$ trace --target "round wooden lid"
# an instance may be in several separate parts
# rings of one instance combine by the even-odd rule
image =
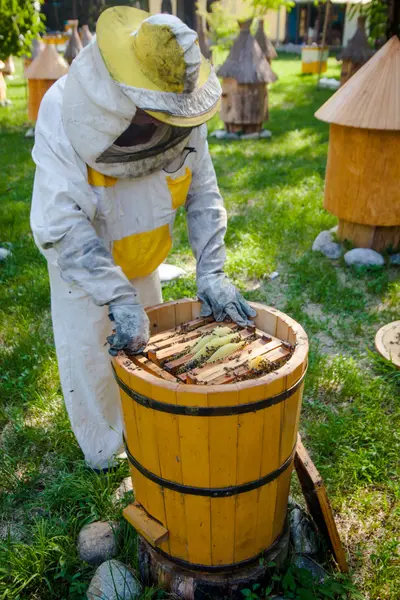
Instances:
[[[375,346],[378,352],[385,358],[390,361],[395,365],[400,368],[400,319],[399,321],[395,321],[384,326],[377,332],[375,339]]]

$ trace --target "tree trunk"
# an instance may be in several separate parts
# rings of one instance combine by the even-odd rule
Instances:
[[[194,0],[177,0],[177,15],[181,20],[185,22],[188,27],[196,31],[196,21],[195,4]]]

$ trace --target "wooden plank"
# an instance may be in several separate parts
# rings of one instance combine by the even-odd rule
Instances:
[[[128,522],[134,527],[137,532],[141,535],[152,545],[156,547],[160,546],[162,542],[166,540],[168,536],[168,530],[157,521],[147,514],[143,507],[138,504],[131,504],[123,509],[123,515]]]
[[[298,438],[294,463],[295,467],[309,511],[315,522],[319,530],[324,537],[341,571],[347,573],[349,570],[345,553],[336,526],[332,510],[322,478],[316,468],[303,444],[299,434]]]
[[[213,323],[212,323],[186,333],[180,333],[173,329],[175,335],[169,335],[166,339],[162,339],[159,341],[154,341],[153,338],[150,338],[149,343],[145,350],[147,352],[151,350],[155,351],[163,349],[174,344],[178,344],[183,342],[187,340],[188,341],[198,338],[205,332],[211,332],[215,328]]]
[[[209,425],[210,419],[206,417],[195,417],[179,415],[179,426],[183,484],[201,487],[210,487]],[[211,519],[210,498],[188,494],[184,496],[189,561],[194,563],[211,564]],[[204,388],[195,393],[191,390],[191,386],[180,385],[177,397],[177,404],[191,406],[208,406],[207,390]]]
[[[136,355],[131,357],[132,362],[147,372],[155,376],[171,382],[178,382],[177,378],[157,365],[146,357],[141,355]]]
[[[224,375],[216,379],[211,380],[213,385],[218,384],[225,384],[230,383],[239,379],[250,379],[254,376],[254,372],[249,369],[247,363],[233,372]],[[280,364],[286,360],[290,354],[290,352],[287,348],[279,347],[281,348],[276,348],[264,354],[259,355],[266,358],[271,362],[271,365],[275,368],[279,367]]]
[[[236,484],[237,445],[238,429],[238,416],[232,416],[213,418],[209,419],[210,480],[210,487],[227,487]],[[235,499],[233,496],[228,498],[219,498],[211,499],[211,529],[212,543],[211,552],[213,565],[229,564],[234,562],[234,535],[235,513]],[[218,389],[208,394],[208,406],[229,406],[238,404],[239,397],[237,385],[235,390],[228,393]]]
[[[281,346],[281,341],[280,340],[268,342],[263,339],[257,339],[235,355],[234,357],[221,364],[210,364],[197,368],[190,372],[190,376],[198,382],[208,382],[225,374],[227,369],[236,369],[247,362],[251,358],[259,355],[265,353],[268,349],[272,349]]]

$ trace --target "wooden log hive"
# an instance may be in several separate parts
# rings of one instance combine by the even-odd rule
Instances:
[[[72,27],[71,34],[64,53],[64,57],[70,66],[73,61],[82,49],[82,43],[78,33],[78,20],[69,22]]]
[[[126,446],[136,493],[136,502],[125,509],[124,514],[127,519],[158,553],[185,567],[209,572],[227,570],[253,563],[279,540],[284,530],[308,352],[307,336],[301,326],[279,311],[259,304],[251,304],[257,311],[254,333],[256,339],[245,349],[246,357],[239,351],[222,362],[197,369],[194,377],[179,376],[173,358],[172,343],[179,355],[180,338],[185,337],[185,344],[190,344],[203,333],[222,324],[199,318],[200,302],[184,300],[148,308],[152,336],[144,355],[129,358],[122,353],[112,361],[120,388],[123,411]],[[254,379],[240,380],[250,356],[270,357],[275,370]],[[249,330],[241,330],[240,335],[249,336]],[[235,330],[236,325],[223,323]],[[235,382],[235,371],[241,376]]]
[[[268,99],[267,84],[273,82],[277,79],[257,42],[250,33],[251,20],[239,22],[240,32],[225,62],[218,71],[218,75],[223,78],[222,87],[221,118],[224,122],[228,132],[236,132],[251,133],[261,131],[263,122],[268,120]]]
[[[45,47],[26,69],[25,76],[28,80],[28,116],[29,120],[35,122],[37,118],[41,101],[48,89],[52,86],[54,82],[67,73],[68,69],[68,64],[58,53],[55,46],[57,39],[53,37],[44,39],[45,43]]]
[[[366,17],[362,16],[358,18],[358,24],[356,32],[338,57],[338,60],[342,60],[341,76],[340,83],[342,85],[368,61],[374,53],[369,46],[365,28]]]
[[[302,65],[302,74],[314,74],[323,73],[327,71],[327,62],[329,54],[329,48],[315,45],[310,46],[303,46],[301,55]]]
[[[390,248],[397,249],[400,245],[400,188],[399,184],[400,162],[400,112],[399,107],[400,87],[400,40],[395,36],[342,86],[314,115],[318,118],[331,124],[325,186],[324,207],[339,218],[338,238],[350,240],[355,246],[382,251]]]

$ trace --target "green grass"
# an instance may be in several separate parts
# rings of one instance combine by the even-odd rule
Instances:
[[[314,112],[332,93],[317,89],[315,76],[300,76],[300,59],[286,56],[273,63],[280,80],[270,88],[270,140],[241,142],[210,141],[210,148],[229,215],[227,272],[249,298],[276,306],[299,321],[310,336],[311,351],[301,424],[303,438],[325,480],[352,570],[351,575],[363,598],[370,600],[397,600],[400,587],[398,539],[400,527],[399,490],[399,374],[387,362],[378,359],[373,349],[374,333],[382,325],[399,317],[400,285],[397,269],[386,266],[376,271],[348,270],[343,260],[332,262],[311,252],[312,241],[321,230],[334,226],[337,220],[323,209],[322,202],[329,127],[313,118]],[[111,502],[112,493],[128,471],[125,463],[109,477],[100,477],[86,469],[70,428],[61,397],[50,321],[48,280],[45,262],[34,246],[29,226],[29,210],[34,171],[30,154],[32,142],[23,138],[26,127],[25,84],[20,76],[8,84],[13,107],[0,110],[0,162],[3,171],[0,186],[0,245],[10,243],[13,255],[0,266],[0,415],[1,437],[0,472],[0,599],[28,598],[34,600],[83,598],[93,570],[78,560],[75,544],[78,530],[92,519],[121,519],[121,506]],[[194,264],[188,244],[184,214],[180,212],[176,222],[174,248],[169,261],[184,266],[191,275],[163,288],[165,300],[195,295]],[[134,563],[134,536],[130,528],[124,524],[119,558]],[[338,76],[337,63],[331,58],[327,76]],[[278,269],[280,277],[270,282],[268,274]],[[216,116],[210,128],[222,126]]]

